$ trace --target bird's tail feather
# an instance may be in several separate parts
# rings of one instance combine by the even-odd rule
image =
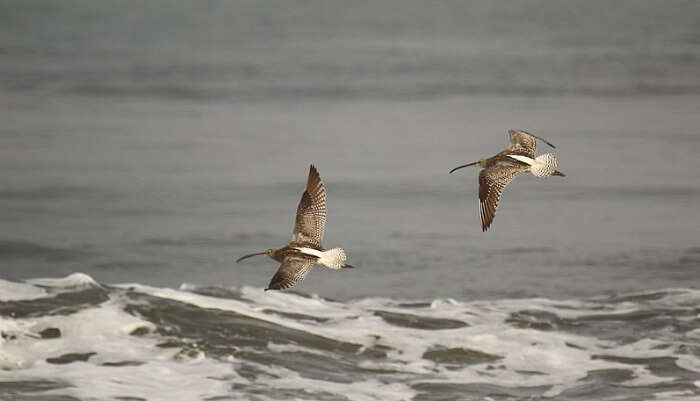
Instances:
[[[339,269],[345,266],[347,258],[346,254],[343,248],[334,248],[323,251],[322,255],[319,260],[318,263],[322,264],[330,268],[335,269]]]
[[[333,269],[338,269],[343,268],[346,264],[347,257],[343,248],[334,248],[323,251],[320,251],[316,249],[303,247],[295,248],[304,254],[317,257],[319,259],[315,262]]]
[[[546,153],[536,157],[534,162],[531,168],[532,174],[536,176],[541,177],[552,175],[556,171],[557,165],[557,160],[553,153]]]

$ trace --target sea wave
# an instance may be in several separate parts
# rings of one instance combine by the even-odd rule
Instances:
[[[146,399],[229,399],[400,400],[561,398],[566,399],[640,398],[689,399],[700,396],[700,314],[700,289],[672,289],[581,299],[559,300],[536,298],[461,302],[453,299],[413,300],[366,298],[342,302],[291,292],[266,292],[254,287],[221,288],[184,284],[178,289],[155,287],[137,283],[102,285],[87,275],[75,274],[60,279],[36,279],[21,283],[0,280],[0,332],[0,397],[60,396],[81,399],[141,398]]]

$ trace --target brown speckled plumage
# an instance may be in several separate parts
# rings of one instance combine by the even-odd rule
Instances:
[[[317,169],[311,164],[305,190],[298,205],[291,241],[285,246],[278,249],[269,249],[263,252],[242,256],[237,262],[249,257],[257,255],[265,255],[279,262],[280,266],[265,290],[280,290],[288,288],[303,280],[314,265],[318,263],[328,263],[327,255],[335,255],[342,256],[342,267],[352,267],[344,263],[345,253],[339,248],[334,248],[339,252],[325,252],[321,246],[325,228],[326,214],[326,194],[324,186]],[[314,252],[313,256],[307,252]]]
[[[450,173],[463,167],[472,166],[479,166],[483,168],[479,174],[479,208],[482,231],[486,231],[493,222],[503,189],[516,177],[523,172],[532,171],[532,165],[512,157],[512,155],[526,157],[536,163],[541,161],[535,157],[537,139],[541,140],[553,148],[555,147],[550,142],[522,130],[508,129],[509,145],[495,156],[457,167],[451,170]],[[556,159],[551,155],[543,155],[542,162],[548,163],[545,169],[541,168],[532,173],[539,176],[550,175],[564,175],[554,169],[556,165]]]

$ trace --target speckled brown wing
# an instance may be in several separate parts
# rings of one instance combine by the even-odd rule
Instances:
[[[503,189],[519,174],[528,170],[528,166],[522,164],[506,162],[501,162],[497,165],[481,170],[479,177],[479,208],[482,226],[482,231],[486,231],[490,226],[494,219]]]
[[[313,259],[301,254],[288,254],[283,260],[278,270],[271,280],[268,286],[265,290],[282,290],[291,287],[298,282],[302,281],[315,263],[315,259]]]
[[[324,186],[318,173],[315,167],[311,164],[306,187],[297,209],[296,220],[290,245],[297,247],[303,246],[321,249],[321,244],[324,233],[326,217],[326,194]]]
[[[506,149],[508,153],[526,156],[533,159],[535,158],[536,146],[536,138],[527,132],[519,130],[509,129],[508,131],[510,142]]]
[[[534,159],[536,150],[536,141],[537,139],[541,140],[553,148],[555,148],[555,146],[546,140],[542,138],[522,130],[510,129],[508,131],[510,143],[503,153],[521,155]]]

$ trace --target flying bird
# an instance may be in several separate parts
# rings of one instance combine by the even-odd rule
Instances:
[[[346,263],[346,255],[343,248],[333,248],[325,251],[321,245],[326,221],[326,192],[318,172],[315,167],[311,165],[305,190],[298,205],[295,224],[293,230],[291,241],[284,247],[246,255],[238,259],[237,263],[252,256],[265,255],[281,263],[281,265],[265,290],[279,290],[286,289],[303,280],[313,266],[317,264],[323,265],[332,269],[351,268],[354,267]]]
[[[505,149],[494,156],[489,158],[483,158],[478,161],[455,167],[450,173],[462,168],[470,166],[478,166],[483,168],[479,174],[479,208],[481,219],[482,231],[487,231],[494,219],[503,189],[516,177],[521,173],[529,171],[538,178],[551,175],[564,177],[566,175],[557,170],[557,160],[553,154],[548,153],[535,157],[537,138],[553,148],[556,147],[544,139],[527,132],[520,130],[508,129],[510,143]]]

